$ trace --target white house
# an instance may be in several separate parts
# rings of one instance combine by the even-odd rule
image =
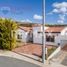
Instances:
[[[16,38],[18,41],[27,42],[32,41],[32,28],[30,27],[18,27],[18,29],[16,31]]]
[[[37,26],[33,27],[33,43],[37,43],[42,44],[42,33],[38,31],[42,31],[42,27],[43,29],[42,25],[40,26],[39,26],[35,27]],[[47,28],[49,27],[45,27],[45,31]]]
[[[45,27],[45,32],[46,36],[45,37],[45,41],[47,45],[63,45],[67,44],[67,27],[62,26],[58,27],[60,26],[56,26],[54,27]],[[42,44],[42,27],[33,27],[33,43],[37,43]]]

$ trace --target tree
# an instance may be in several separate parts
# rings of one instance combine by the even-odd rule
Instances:
[[[15,33],[16,28],[17,30],[17,25],[13,20],[9,19],[4,19],[0,18],[0,48],[5,49],[7,49],[12,50],[10,49],[15,48],[16,44]]]

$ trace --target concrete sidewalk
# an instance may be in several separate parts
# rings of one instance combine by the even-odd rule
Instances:
[[[42,64],[42,63],[30,58],[20,55],[10,51],[6,51],[0,50],[0,56],[6,56],[15,58],[26,61],[31,63],[36,64],[42,67],[66,67],[58,63],[54,63],[48,64],[49,63]]]

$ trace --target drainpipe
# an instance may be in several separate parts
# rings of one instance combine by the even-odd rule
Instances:
[[[42,36],[42,45],[43,43],[42,50],[42,63],[45,64],[46,56],[46,51],[45,38],[45,0],[42,0],[42,18],[43,16],[42,21],[42,31],[43,29]]]

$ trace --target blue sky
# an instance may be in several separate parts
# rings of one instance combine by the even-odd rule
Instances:
[[[32,21],[34,23],[42,23],[42,0],[0,0],[0,17],[7,18],[12,18],[13,20],[22,21],[27,21],[31,22]],[[46,2],[46,8],[45,6],[46,10],[46,25],[47,23],[50,24],[66,24],[67,22],[67,0],[45,0]]]
[[[66,24],[67,22],[67,0],[46,0],[46,23],[55,24]]]
[[[11,18],[15,20],[22,21],[31,21],[35,23],[35,22],[40,23],[41,23],[42,16],[41,18],[42,14],[42,0],[0,0],[0,17],[7,18]]]

